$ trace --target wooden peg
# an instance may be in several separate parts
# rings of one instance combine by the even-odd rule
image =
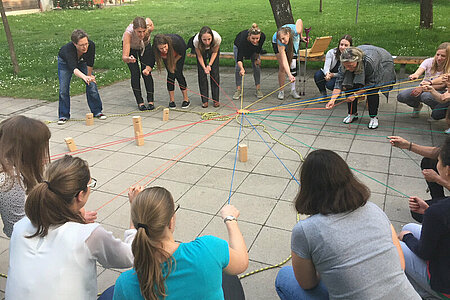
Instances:
[[[72,137],[68,137],[64,139],[69,151],[72,152],[77,151],[77,147]]]
[[[245,144],[239,144],[238,148],[239,152],[239,161],[242,162],[247,162],[248,158],[248,146]]]
[[[141,116],[133,116],[133,121],[134,131],[135,133],[138,132],[142,133],[143,131],[142,125],[142,121]]]
[[[163,121],[168,121],[169,119],[169,108],[165,108],[163,111]]]
[[[86,125],[89,126],[94,125],[94,118],[93,113],[87,113],[86,116]]]
[[[139,146],[145,145],[144,144],[144,140],[142,132],[137,132],[139,131],[135,132],[136,141],[136,145]]]

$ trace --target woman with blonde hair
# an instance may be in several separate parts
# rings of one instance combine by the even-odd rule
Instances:
[[[113,299],[143,299],[147,300],[166,299],[224,299],[224,293],[228,292],[222,289],[222,271],[228,274],[236,275],[246,270],[248,263],[248,256],[245,243],[237,222],[239,211],[231,205],[224,206],[220,213],[228,232],[229,242],[213,236],[201,236],[188,243],[180,243],[175,241],[173,235],[175,229],[176,215],[179,205],[175,205],[173,198],[169,191],[161,187],[150,187],[138,194],[131,207],[131,216],[133,225],[137,228],[137,234],[132,246],[134,257],[134,269],[121,274],[116,282]],[[243,291],[240,297],[236,296],[231,299],[242,299]]]
[[[410,80],[416,80],[424,73],[426,74],[418,87],[404,90],[399,92],[397,96],[397,101],[404,103],[413,108],[411,118],[418,118],[424,103],[432,109],[431,118],[435,120],[443,119],[446,114],[446,108],[448,107],[448,103],[441,103],[435,99],[426,87],[432,85],[439,93],[443,93],[445,90],[445,84],[439,76],[446,73],[450,73],[450,43],[446,42],[439,45],[437,49],[434,57],[424,60],[415,73],[411,74],[409,77]]]
[[[125,243],[115,237],[98,223],[88,224],[80,211],[85,205],[88,200],[92,188],[96,187],[96,180],[91,178],[88,163],[80,158],[66,155],[64,158],[50,163],[44,173],[43,182],[38,183],[28,195],[25,206],[26,216],[15,224],[10,243],[10,253],[8,275],[5,294],[6,299],[32,299],[41,300],[64,299],[96,299],[97,291],[97,262],[105,268],[128,268],[132,266],[133,258],[130,245],[137,231],[131,230],[125,232]],[[129,194],[131,202],[135,194],[135,188]]]
[[[277,58],[279,64],[278,79],[280,89],[284,84],[286,75],[287,75],[291,84],[291,96],[295,99],[299,99],[300,97],[296,91],[295,78],[298,69],[297,62],[298,53],[301,41],[306,42],[306,38],[303,35],[303,21],[299,18],[295,24],[286,24],[279,28],[274,34],[272,38],[272,46]],[[284,90],[280,90],[278,94],[278,99],[283,100],[284,98]]]
[[[183,74],[183,70],[186,54],[186,44],[182,37],[176,34],[158,34],[154,37],[153,44],[153,49],[159,73],[161,72],[163,62],[167,71],[167,87],[169,94],[169,108],[175,108],[176,106],[174,93],[175,87],[175,80],[177,80],[184,99],[180,108],[187,108],[191,105],[187,93],[187,83]]]
[[[49,161],[49,141],[51,134],[47,126],[41,121],[23,116],[15,116],[5,120],[0,123],[0,212],[4,226],[3,231],[7,237],[11,237],[14,224],[25,216],[24,206],[26,197],[36,184],[42,181],[42,176],[45,166]]]
[[[254,81],[256,89],[255,94],[256,98],[262,98],[263,96],[260,85],[261,67],[261,61],[260,57],[263,45],[265,41],[266,37],[256,23],[253,23],[250,29],[241,31],[235,38],[233,47],[234,57],[236,63],[235,70],[235,74],[236,90],[233,96],[233,100],[238,100],[241,96],[242,79],[245,73],[244,64],[243,65],[244,59],[250,59],[252,64]]]
[[[131,85],[139,110],[143,111],[147,109],[152,110],[154,109],[154,85],[151,73],[154,62],[153,50],[151,49],[150,36],[154,29],[154,25],[151,19],[149,18],[136,17],[130,25],[126,29],[122,37],[122,60],[127,64],[131,74]],[[142,97],[140,81],[141,73],[145,86],[147,95],[148,109],[146,106]],[[141,62],[139,67],[138,60]]]

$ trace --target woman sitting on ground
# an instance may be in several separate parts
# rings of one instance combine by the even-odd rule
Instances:
[[[429,85],[436,85],[437,91],[442,91],[439,87],[441,81],[435,79],[442,74],[450,72],[450,42],[440,44],[436,51],[436,53],[434,57],[424,60],[416,72],[409,76],[409,80],[416,80],[425,72],[425,76],[419,87],[404,90],[399,92],[397,99],[400,102],[404,103],[413,108],[413,112],[411,117],[415,118],[419,117],[420,110],[422,109],[424,103],[429,106],[433,110],[431,117],[436,120],[443,119],[445,116],[448,103],[443,104],[438,101],[431,95],[429,91],[424,90],[424,86]]]
[[[238,100],[241,96],[241,89],[243,77],[245,74],[244,63],[244,59],[250,59],[252,64],[254,81],[256,89],[255,94],[256,98],[262,98],[263,96],[260,85],[261,67],[261,59],[260,57],[263,45],[266,38],[265,34],[259,28],[255,22],[250,29],[241,31],[235,38],[233,48],[235,63],[235,76],[236,90],[233,96],[233,100]]]
[[[278,99],[283,100],[284,98],[284,89],[281,89],[285,81],[285,76],[288,76],[289,80],[291,83],[291,95],[295,100],[300,98],[296,90],[295,77],[297,74],[297,61],[300,44],[301,41],[307,42],[306,41],[302,34],[303,30],[303,23],[301,19],[298,19],[295,24],[288,24],[284,25],[275,32],[272,38],[272,46],[279,65],[278,78],[280,90],[278,94]]]
[[[231,205],[224,206],[221,211],[221,216],[227,228],[229,239],[229,243],[213,236],[202,236],[188,243],[180,243],[175,241],[173,235],[175,229],[176,215],[179,205],[175,205],[171,193],[161,187],[151,187],[138,194],[131,207],[132,222],[137,229],[137,234],[132,246],[134,257],[134,269],[121,274],[116,282],[114,293],[114,299],[144,299],[148,300],[165,299],[224,299],[224,293],[228,291],[222,289],[222,271],[228,274],[235,275],[245,271],[248,265],[248,256],[245,243],[237,223],[239,211]],[[241,299],[242,297],[235,296],[230,299]]]
[[[131,85],[139,110],[143,111],[147,109],[152,110],[154,109],[154,84],[151,72],[155,62],[150,41],[150,36],[154,29],[154,25],[151,19],[149,18],[136,17],[130,25],[128,26],[123,34],[122,41],[122,60],[127,64],[131,74]],[[148,108],[146,106],[142,97],[140,80],[141,74],[144,81],[147,96]],[[138,63],[138,59],[140,63],[140,67]]]
[[[343,123],[348,124],[358,119],[357,114],[357,99],[362,96],[367,96],[368,107],[370,119],[368,126],[369,129],[377,129],[379,124],[377,116],[379,104],[379,91],[384,93],[388,98],[388,91],[392,89],[392,84],[396,82],[396,77],[392,55],[385,49],[370,45],[364,45],[356,47],[349,47],[343,50],[340,58],[341,64],[335,86],[330,101],[325,105],[328,109],[332,108],[336,100],[340,95],[342,90],[346,91],[345,97],[348,104],[348,115],[344,118]]]
[[[186,80],[183,74],[183,70],[186,54],[186,44],[182,37],[176,34],[158,34],[154,37],[153,44],[153,49],[158,69],[161,73],[163,61],[167,72],[167,89],[169,93],[169,108],[175,108],[176,106],[174,93],[175,87],[175,80],[177,80],[184,99],[180,108],[187,108],[191,105],[187,93],[187,85]]]
[[[125,243],[115,238],[98,223],[86,224],[86,220],[80,212],[88,200],[91,190],[96,184],[96,180],[91,178],[87,162],[77,157],[66,156],[49,164],[44,174],[44,182],[38,183],[28,195],[25,206],[26,216],[15,224],[10,243],[10,253],[8,275],[5,294],[6,299],[40,299],[45,300],[58,299],[96,299],[97,291],[97,261],[105,268],[128,268],[132,266],[133,258],[131,250],[131,243],[136,232],[135,230],[125,231]],[[135,194],[130,192],[130,202]]]
[[[340,55],[344,49],[353,45],[352,41],[352,37],[349,35],[345,35],[341,37],[338,43],[338,47],[332,49],[327,52],[325,60],[324,67],[316,72],[314,76],[315,83],[319,90],[322,96],[327,96],[327,89],[332,91],[334,88],[338,71],[340,64]]]
[[[209,96],[207,75],[210,74],[210,81],[213,106],[218,107],[220,106],[219,97],[219,88],[220,80],[219,67],[220,45],[222,40],[220,35],[209,27],[205,26],[188,42],[188,46],[192,47],[195,51],[197,60],[198,80],[202,103],[202,108],[207,108]]]
[[[423,215],[423,220],[422,225],[412,223],[405,225],[399,235],[405,259],[405,271],[410,281],[418,293],[425,299],[450,299],[450,241],[450,197],[430,206],[423,200],[417,197],[411,197],[409,201],[409,206],[412,211]],[[445,180],[450,181],[450,137],[447,137],[445,142],[440,150],[439,159],[437,167],[439,173]]]
[[[292,257],[292,266],[284,267],[278,272],[275,285],[280,299],[345,299],[349,300],[374,299],[420,299],[407,279],[402,269],[403,258],[395,232],[388,218],[378,206],[368,200],[370,196],[370,190],[355,178],[345,161],[337,154],[329,150],[316,150],[309,154],[302,165],[300,173],[300,190],[295,200],[295,207],[298,213],[311,215],[310,217],[297,223],[293,229],[291,241]]]
[[[450,134],[450,105],[449,107],[450,99],[450,72],[439,77],[442,79],[442,84],[436,87],[432,84],[425,84],[422,86],[424,92],[429,92],[435,100],[440,103],[435,107],[435,112],[446,107],[444,106],[447,105],[447,109],[445,111],[445,116],[447,125],[447,129],[445,131],[446,134]],[[437,110],[436,108],[441,108]],[[444,92],[442,93],[438,91]]]

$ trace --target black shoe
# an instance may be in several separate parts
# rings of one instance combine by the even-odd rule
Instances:
[[[183,101],[182,104],[181,108],[185,109],[189,107],[190,105],[190,101]]]
[[[148,110],[154,110],[155,107],[154,104],[149,103],[148,106]]]
[[[174,101],[170,101],[169,104],[169,108],[176,108],[176,103]]]
[[[147,108],[145,105],[146,104],[142,105],[139,105],[138,107],[140,111],[144,111],[148,109]]]

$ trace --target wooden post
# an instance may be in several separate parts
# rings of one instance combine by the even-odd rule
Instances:
[[[72,137],[68,137],[64,139],[69,151],[72,152],[77,151],[77,147]]]
[[[144,142],[142,124],[141,117],[139,116],[134,116],[133,118],[134,134],[135,132],[136,143],[139,147],[140,146],[144,145]]]
[[[87,113],[86,116],[86,125],[89,126],[94,125],[94,120],[93,113]]]
[[[247,162],[248,158],[248,146],[245,144],[239,144],[238,148],[239,152],[239,161],[242,162]]]
[[[168,121],[169,119],[169,108],[164,108],[163,113],[163,121]]]

